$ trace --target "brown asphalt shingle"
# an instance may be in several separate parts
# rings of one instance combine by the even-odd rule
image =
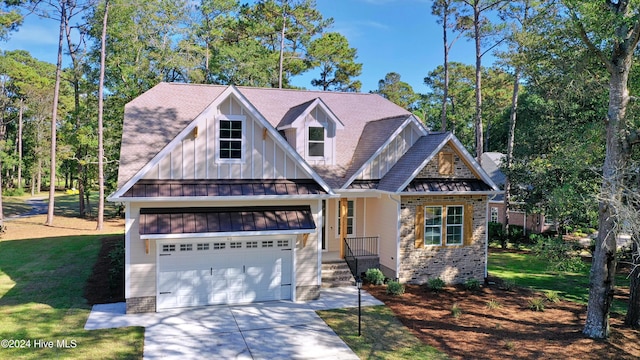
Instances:
[[[369,132],[362,137],[365,128],[369,122],[385,119],[390,119],[383,121],[389,130],[397,128],[412,113],[375,94],[326,92],[260,88],[238,87],[239,91],[266,119],[274,127],[303,110],[305,105],[319,97],[344,125],[344,129],[337,132],[337,151],[336,166],[319,169],[319,174],[333,187],[338,187],[346,180],[345,175],[371,156],[372,147],[365,146],[359,147],[359,140],[381,143],[382,137],[391,134],[387,132]],[[176,83],[160,83],[125,106],[118,186],[121,187],[171,141],[228,87],[216,85],[199,85]],[[357,148],[357,156],[353,162]]]

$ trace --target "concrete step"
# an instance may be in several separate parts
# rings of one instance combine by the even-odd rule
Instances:
[[[326,263],[322,263],[322,287],[326,288],[333,287],[347,286],[351,286],[355,285],[355,281],[347,264],[344,260],[334,262]]]

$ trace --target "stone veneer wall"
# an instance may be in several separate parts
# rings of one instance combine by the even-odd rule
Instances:
[[[400,267],[398,277],[401,282],[424,284],[431,278],[439,277],[447,283],[461,283],[468,279],[473,278],[481,281],[485,278],[486,246],[486,196],[403,196],[401,200],[401,221],[402,225],[400,233]],[[416,208],[432,204],[443,205],[450,204],[454,205],[473,204],[473,237],[470,245],[464,246],[430,246],[426,245],[422,248],[415,248],[415,232]],[[465,212],[465,217],[470,215]]]
[[[419,173],[415,178],[426,178],[465,179],[470,179],[478,177],[468,168],[466,164],[450,146],[451,145],[445,145],[440,152],[443,153],[449,153],[453,154],[454,162],[454,170],[452,175],[442,175],[438,173],[439,163],[439,155],[436,155]]]
[[[128,314],[133,313],[137,313],[156,312],[156,296],[149,296],[147,297],[137,297],[126,299],[126,313]]]

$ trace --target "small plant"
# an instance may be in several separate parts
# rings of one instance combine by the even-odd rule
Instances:
[[[533,298],[528,301],[528,308],[534,311],[543,312],[545,309],[545,299],[543,298]]]
[[[385,277],[381,270],[376,268],[371,268],[366,271],[365,275],[365,279],[370,283],[374,285],[380,285],[384,284]]]
[[[472,291],[476,291],[480,289],[480,283],[478,279],[473,278],[469,278],[464,282],[464,286],[467,290]]]
[[[489,309],[494,310],[499,308],[502,307],[502,304],[498,301],[494,299],[489,299],[486,304]]]
[[[547,290],[545,293],[546,300],[553,303],[556,303],[560,301],[560,298],[558,292],[553,290]]]
[[[516,285],[515,281],[511,280],[503,280],[501,284],[500,288],[507,291],[512,291],[515,289]]]
[[[462,313],[462,310],[458,304],[459,303],[454,303],[452,306],[451,311],[451,315],[455,318],[459,318]]]
[[[427,286],[431,291],[435,292],[439,292],[444,288],[445,284],[445,283],[442,279],[438,278],[432,278],[427,281]]]
[[[404,294],[405,290],[405,289],[404,285],[397,281],[390,280],[387,284],[386,294],[392,294],[390,295],[400,296]]]
[[[504,347],[506,350],[513,351],[515,348],[516,347],[514,342],[512,341],[506,341]]]

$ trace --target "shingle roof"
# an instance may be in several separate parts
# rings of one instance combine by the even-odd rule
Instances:
[[[380,181],[378,188],[380,190],[394,192],[401,191],[400,187],[411,177],[415,170],[419,168],[427,158],[433,155],[439,146],[447,137],[451,135],[449,132],[444,132],[440,133],[431,133],[418,139],[414,145],[408,150]]]
[[[211,85],[199,85],[176,83],[160,83],[125,106],[125,113],[118,182],[119,188],[130,179],[225,90],[229,86]],[[411,113],[376,94],[327,92],[260,88],[238,87],[238,91],[259,111],[274,128],[283,121],[288,121],[296,114],[305,109],[305,105],[319,97],[344,125],[344,129],[337,133],[337,149],[336,166],[325,169],[321,175],[328,182],[339,186],[345,179],[341,179],[351,167],[353,157],[364,130],[369,122],[384,119],[390,119],[387,125],[391,128],[399,126]],[[366,157],[366,155],[358,149],[358,156]]]

